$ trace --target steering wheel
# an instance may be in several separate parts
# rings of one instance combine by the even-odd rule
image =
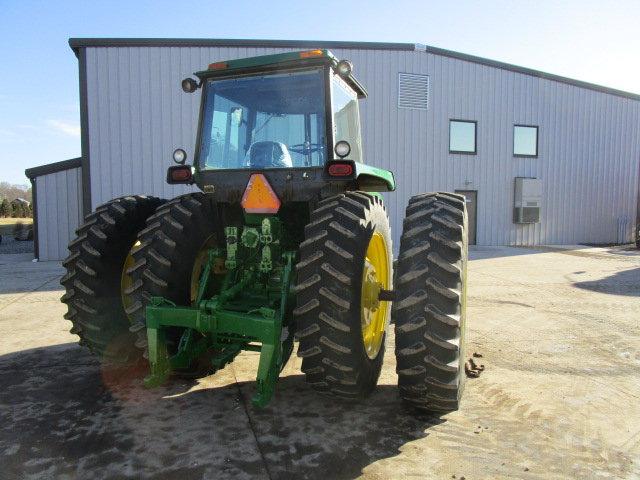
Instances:
[[[323,150],[323,144],[317,143],[304,143],[298,144],[288,146],[289,151],[300,154],[305,154],[317,152]]]

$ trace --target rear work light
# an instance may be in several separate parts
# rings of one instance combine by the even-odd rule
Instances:
[[[168,168],[167,173],[167,184],[183,184],[192,183],[193,178],[192,167],[189,165],[179,165],[177,166],[173,166]]]
[[[241,204],[246,213],[266,213],[273,214],[277,213],[281,205],[281,202],[266,178],[263,174],[252,174],[250,178],[242,198]]]
[[[351,176],[354,170],[352,163],[333,162],[335,163],[330,164],[328,168],[328,175],[338,177]]]

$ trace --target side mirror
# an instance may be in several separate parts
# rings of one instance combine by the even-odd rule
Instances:
[[[168,184],[193,184],[193,167],[190,165],[178,165],[169,167],[167,171],[167,178],[166,180]]]

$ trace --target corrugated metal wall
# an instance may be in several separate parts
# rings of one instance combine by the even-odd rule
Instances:
[[[35,185],[37,200],[38,244],[40,261],[62,260],[68,256],[67,246],[82,219],[82,177],[80,167],[71,169],[36,177]]]
[[[619,221],[629,219],[623,240],[630,241],[636,213],[640,156],[640,102],[497,68],[419,51],[359,50],[333,50],[338,57],[353,60],[356,74],[369,90],[370,98],[361,103],[366,163],[394,170],[399,190],[386,196],[397,245],[406,200],[413,194],[433,190],[478,190],[477,243],[483,245],[575,244],[581,242],[614,242],[619,240]],[[178,86],[181,79],[213,61],[282,52],[290,49],[223,47],[87,47],[87,80],[92,206],[127,193],[143,193],[171,197],[183,192],[185,188],[165,185],[165,171],[174,149],[183,145],[193,155],[200,94],[185,95]],[[533,225],[513,225],[513,183],[516,176],[541,177],[543,186],[541,223]],[[398,109],[397,98],[399,72],[429,75],[431,88],[429,110]],[[450,118],[478,120],[477,155],[452,155],[448,153],[448,122]],[[513,158],[513,124],[539,125],[539,158]]]

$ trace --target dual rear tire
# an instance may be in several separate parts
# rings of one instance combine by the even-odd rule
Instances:
[[[201,193],[182,195],[168,202],[154,197],[132,196],[118,198],[98,207],[95,211],[86,217],[85,222],[76,232],[77,236],[69,245],[70,254],[63,264],[67,271],[61,281],[66,290],[61,300],[69,307],[64,317],[72,322],[71,332],[80,336],[80,344],[86,346],[106,364],[113,366],[129,366],[142,359],[147,347],[144,310],[151,296],[161,296],[179,305],[190,305],[193,298],[193,285],[197,283],[200,272],[197,268],[202,252],[216,243],[218,223],[214,206],[210,198]],[[169,338],[170,348],[177,343],[182,332],[176,329]],[[203,371],[203,365],[196,365],[193,371],[176,372],[190,376]]]
[[[395,277],[395,296],[392,304],[383,299],[394,287],[389,221],[381,197],[361,192],[348,192],[320,201],[305,229],[305,240],[300,244],[297,268],[295,322],[303,371],[309,384],[318,391],[354,400],[368,395],[376,386],[384,358],[386,329],[392,316],[394,320],[398,380],[401,398],[413,407],[428,411],[457,410],[464,385],[464,343],[467,251],[467,215],[463,196],[445,193],[424,194],[412,198],[407,207]],[[215,205],[203,193],[194,193],[165,202],[155,197],[133,196],[116,199],[97,208],[77,231],[77,238],[69,244],[70,254],[63,264],[68,271],[61,281],[67,290],[61,300],[68,305],[67,317],[83,343],[109,363],[126,364],[139,360],[147,345],[143,311],[151,296],[161,296],[183,306],[192,302],[199,255],[216,244],[221,236]]]
[[[464,337],[466,310],[467,216],[464,196],[447,193],[431,193],[411,197],[406,212],[394,284],[394,299],[391,309],[386,301],[377,301],[375,307],[383,319],[379,343],[372,344],[367,333],[365,315],[372,298],[363,287],[367,281],[369,264],[375,263],[380,288],[373,293],[385,298],[385,290],[391,290],[392,255],[389,222],[380,198],[359,192],[348,192],[320,202],[305,230],[305,241],[301,244],[297,275],[297,307],[294,313],[297,324],[298,352],[307,381],[316,390],[337,396],[355,399],[365,397],[375,388],[383,362],[385,333],[390,313],[395,325],[395,348],[400,396],[409,406],[425,411],[445,412],[458,409],[464,385]],[[371,248],[380,237],[382,248]]]

